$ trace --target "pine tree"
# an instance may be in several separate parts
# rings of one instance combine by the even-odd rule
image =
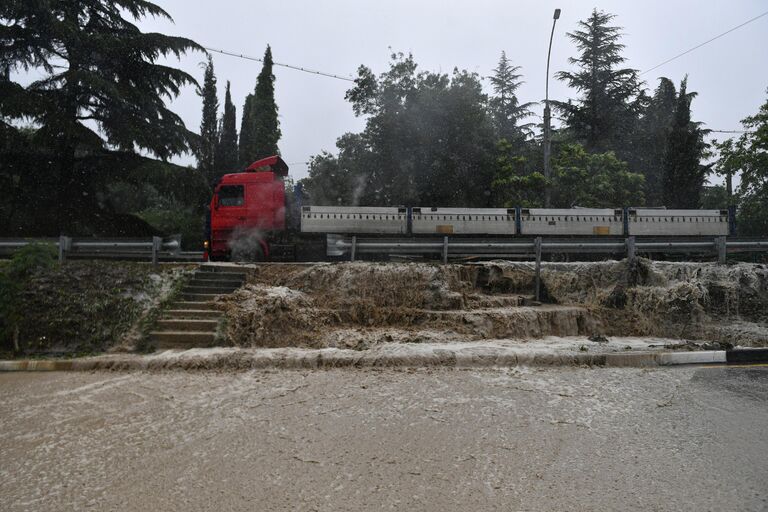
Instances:
[[[281,134],[274,95],[274,84],[275,78],[272,72],[273,64],[271,49],[268,45],[264,56],[262,69],[257,79],[257,83],[253,94],[250,98],[250,104],[247,97],[245,109],[249,110],[243,114],[243,124],[241,129],[240,148],[241,163],[247,164],[259,159],[279,153],[278,144]]]
[[[148,16],[172,19],[162,8],[146,0],[62,0],[55,2],[36,2],[16,1],[4,2],[0,11],[0,62],[10,63],[11,71],[33,69],[43,76],[28,85],[5,81],[1,83],[0,117],[31,120],[38,129],[34,132],[35,144],[55,149],[57,160],[46,172],[49,185],[58,191],[56,219],[60,230],[67,230],[80,220],[90,218],[85,203],[93,207],[94,181],[77,163],[109,148],[133,153],[138,148],[164,159],[188,150],[196,135],[186,129],[181,118],[166,107],[164,99],[176,97],[184,85],[197,83],[189,74],[156,61],[169,55],[179,56],[191,50],[205,51],[190,39],[154,33],[142,33],[136,25],[123,16],[138,20]]]
[[[608,25],[616,16],[595,10],[587,20],[579,22],[579,30],[567,34],[581,52],[578,57],[569,59],[570,63],[580,68],[575,72],[559,72],[556,76],[583,94],[575,103],[555,103],[563,113],[568,126],[577,140],[590,152],[613,150],[618,152],[620,156],[626,151],[625,145],[635,128],[639,107],[636,100],[640,92],[637,71],[629,68],[619,68],[626,59],[621,54],[624,47],[620,42],[622,28]]]
[[[218,128],[217,124],[218,108],[218,103],[216,81],[213,64],[210,55],[205,69],[203,86],[200,94],[203,99],[202,118],[200,128],[200,140],[197,149],[198,170],[202,173],[205,178],[210,181],[214,179],[216,174],[215,163],[215,157],[218,140]]]
[[[702,188],[708,168],[700,164],[707,146],[703,139],[704,133],[697,124],[691,121],[690,112],[690,103],[695,94],[687,92],[687,77],[681,83],[677,99],[672,125],[666,146],[663,169],[664,173],[663,181],[664,187],[663,194],[666,206],[672,208],[699,208]]]
[[[494,75],[489,78],[495,94],[490,100],[490,104],[499,138],[512,142],[524,140],[530,133],[531,124],[518,124],[523,120],[532,115],[530,108],[534,103],[520,104],[516,92],[523,82],[519,79],[523,76],[518,73],[520,66],[513,66],[503,50],[498,65],[494,70]]]
[[[219,176],[228,172],[233,172],[237,170],[238,162],[238,139],[236,127],[236,108],[232,102],[230,88],[230,82],[227,81],[225,94],[224,111],[220,121],[219,136],[218,142],[216,147],[215,162],[215,175]]]

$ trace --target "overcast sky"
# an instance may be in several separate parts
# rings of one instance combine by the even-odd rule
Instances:
[[[628,66],[644,71],[767,10],[767,0],[723,0],[563,1],[476,1],[360,0],[254,2],[250,0],[171,0],[158,2],[176,21],[146,20],[139,24],[143,31],[156,31],[188,37],[203,45],[261,57],[267,44],[272,46],[274,60],[354,78],[357,67],[365,63],[377,74],[387,69],[391,51],[412,52],[421,69],[448,72],[457,67],[488,76],[497,63],[502,49],[522,71],[526,82],[519,90],[520,101],[540,101],[544,96],[547,46],[554,7],[562,8],[552,47],[552,73],[569,68],[567,58],[576,52],[566,35],[596,7],[616,15],[615,23],[623,28]],[[694,119],[704,122],[707,128],[722,130],[740,129],[740,119],[755,112],[765,100],[768,86],[768,15],[642,77],[650,89],[656,86],[658,76],[666,76],[678,82],[688,73],[689,89],[699,93],[692,106]],[[323,150],[335,152],[335,141],[342,133],[361,130],[365,120],[356,118],[343,96],[352,83],[275,66],[276,94],[283,137],[278,145],[295,178],[305,177],[307,159]],[[262,64],[213,53],[222,105],[226,80],[230,80],[239,123],[244,96],[253,89]],[[201,100],[190,87],[171,106],[197,132],[201,115]],[[204,54],[194,53],[175,63],[202,81]],[[550,80],[550,98],[563,99],[576,96],[562,82]],[[181,163],[193,163],[189,156],[176,160]]]

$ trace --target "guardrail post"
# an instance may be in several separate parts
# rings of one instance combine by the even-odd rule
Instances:
[[[717,251],[718,257],[718,264],[725,264],[726,262],[727,247],[726,242],[726,236],[715,237],[715,247]]]
[[[356,236],[352,236],[352,241],[350,253],[350,261],[354,263],[356,256]]]
[[[71,245],[72,241],[70,237],[64,236],[60,236],[58,244],[58,260],[61,265],[66,261],[66,257],[67,253],[71,250]]]
[[[541,294],[541,276],[540,278],[541,268],[542,244],[542,237],[536,237],[534,241],[535,263],[535,300],[540,302]]]
[[[152,241],[152,262],[153,266],[157,267],[159,263],[159,253],[162,248],[162,237],[153,236]]]
[[[448,236],[444,236],[443,243],[442,256],[442,260],[444,264],[448,264]]]
[[[636,245],[634,236],[626,237],[626,250],[628,263],[630,266],[634,265],[636,258]]]

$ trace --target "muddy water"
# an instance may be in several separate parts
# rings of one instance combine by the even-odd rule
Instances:
[[[765,510],[768,447],[761,428],[768,420],[766,373],[739,380],[740,370],[729,371],[724,382],[711,382],[714,369],[639,370],[521,369],[508,370],[320,371],[216,373],[98,373],[0,374],[0,508],[5,511],[113,510],[117,511],[300,510]]]
[[[275,347],[290,346],[367,348],[388,337],[388,332],[409,332],[409,342],[429,341],[435,332],[443,332],[445,339],[471,341],[489,338],[529,339],[547,336],[569,336],[599,334],[615,336],[645,336],[725,342],[736,345],[759,346],[768,344],[768,270],[765,266],[744,264],[725,266],[703,263],[669,263],[644,261],[630,270],[624,262],[545,264],[542,275],[544,306],[533,306],[533,265],[526,263],[494,262],[459,265],[442,265],[411,263],[353,263],[254,267],[250,272],[248,285],[220,303],[226,312],[228,338],[233,345],[251,347]]]

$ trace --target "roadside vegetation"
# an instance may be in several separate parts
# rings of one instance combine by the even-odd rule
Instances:
[[[620,24],[613,14],[597,10],[566,33],[572,45],[570,69],[554,70],[554,78],[566,82],[573,94],[553,102],[552,178],[544,179],[538,98],[520,98],[518,93],[528,71],[515,65],[515,55],[502,51],[496,68],[479,73],[458,69],[445,73],[421,69],[414,55],[393,52],[389,69],[379,73],[361,64],[354,86],[345,93],[353,112],[367,121],[362,132],[341,134],[332,153],[318,147],[302,185],[307,201],[320,205],[429,205],[474,207],[543,206],[544,188],[551,186],[553,207],[650,206],[724,208],[737,205],[741,235],[768,235],[768,102],[743,121],[745,133],[736,138],[711,142],[707,126],[691,116],[691,103],[709,101],[695,92],[696,84],[683,75],[644,81],[626,59]],[[232,97],[229,82],[220,89],[211,56],[195,41],[181,37],[141,32],[136,23],[148,17],[171,18],[160,6],[144,1],[68,0],[57,2],[5,2],[0,13],[0,236],[139,236],[181,234],[185,248],[199,248],[212,184],[224,173],[241,170],[251,162],[279,152],[280,128],[271,46],[267,46],[253,92],[240,99]],[[202,121],[196,134],[166,105],[186,86],[196,87],[201,99]],[[204,65],[193,74],[163,64],[162,58],[200,53]],[[186,168],[168,163],[169,158],[185,153],[194,153],[198,164]],[[41,79],[26,84],[27,72],[40,73]],[[727,184],[712,185],[717,177]]]
[[[0,355],[5,358],[33,355],[80,355],[101,352],[121,343],[135,346],[141,343],[140,321],[175,289],[173,284],[181,279],[183,273],[175,267],[166,267],[158,271],[150,265],[141,263],[89,261],[71,261],[62,266],[57,263],[55,249],[49,245],[29,245],[15,254],[13,258],[0,266]]]

